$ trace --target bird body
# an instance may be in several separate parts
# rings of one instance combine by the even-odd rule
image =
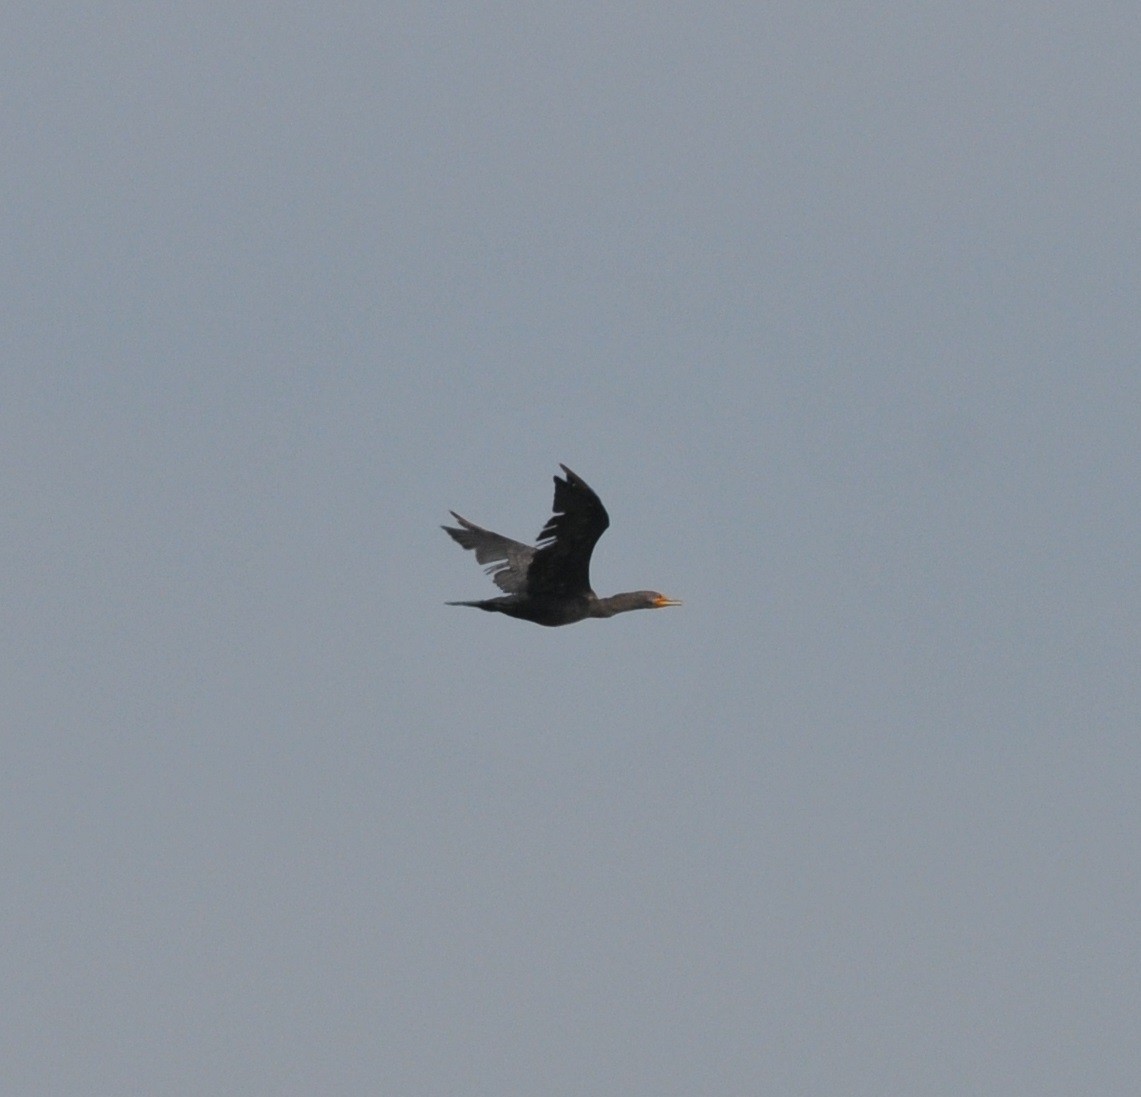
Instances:
[[[560,465],[566,478],[555,477],[554,513],[544,527],[534,548],[480,527],[451,511],[460,528],[441,527],[464,548],[472,550],[505,595],[480,601],[448,602],[495,612],[547,626],[560,626],[593,617],[604,618],[633,609],[657,608],[681,603],[652,591],[635,591],[600,599],[590,587],[589,564],[595,544],[609,525],[609,516],[595,492],[565,465]]]

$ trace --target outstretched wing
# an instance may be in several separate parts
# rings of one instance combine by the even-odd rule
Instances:
[[[536,550],[528,546],[477,526],[454,512],[450,512],[463,528],[441,527],[464,548],[475,551],[477,560],[480,564],[489,565],[485,570],[500,589],[509,594],[520,594],[526,592],[528,570]]]
[[[595,544],[609,525],[609,517],[599,498],[585,482],[565,465],[560,465],[566,478],[555,477],[554,513],[541,532],[527,575],[527,591],[532,594],[578,595],[590,592],[589,564]]]

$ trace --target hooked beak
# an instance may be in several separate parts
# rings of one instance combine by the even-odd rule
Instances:
[[[670,606],[676,606],[684,604],[679,600],[671,599],[664,596],[660,596],[655,599],[653,604],[655,608],[660,608]]]

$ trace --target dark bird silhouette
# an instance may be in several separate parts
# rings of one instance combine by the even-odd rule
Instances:
[[[589,618],[605,618],[628,610],[663,607],[682,604],[653,591],[635,591],[600,599],[590,587],[589,564],[595,544],[609,525],[609,516],[595,492],[567,466],[560,464],[566,479],[555,476],[554,513],[542,530],[534,548],[482,528],[451,511],[461,528],[441,527],[464,548],[472,550],[505,596],[479,601],[448,602],[449,605],[470,606],[550,626],[570,624]]]

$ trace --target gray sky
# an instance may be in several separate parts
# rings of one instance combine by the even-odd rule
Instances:
[[[14,1095],[382,1094],[415,1097],[1136,1094],[1141,1068],[1140,576],[1141,16],[1134,4],[179,4],[13,4],[3,14],[2,530],[0,1089]],[[495,589],[438,527],[450,508],[514,538],[532,539],[546,520],[560,460],[594,485],[613,517],[593,563],[599,593],[651,586],[687,605],[553,630],[442,604]]]

